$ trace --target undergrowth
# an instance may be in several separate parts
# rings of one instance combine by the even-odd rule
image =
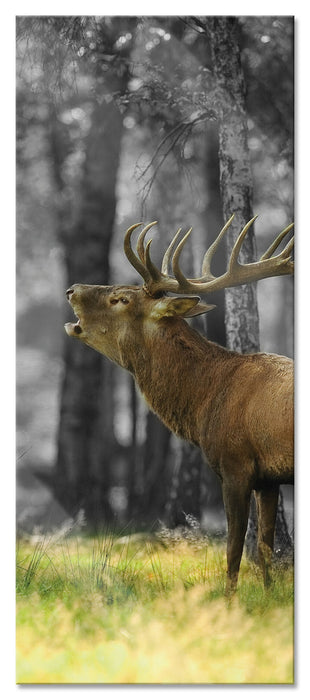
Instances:
[[[293,572],[291,567],[275,569],[273,586],[266,592],[263,587],[260,572],[253,563],[243,558],[237,594],[229,604],[224,597],[226,560],[225,544],[199,537],[188,539],[163,530],[155,536],[137,535],[117,537],[115,533],[107,533],[99,537],[47,535],[20,539],[17,544],[17,683],[30,683],[293,683]]]

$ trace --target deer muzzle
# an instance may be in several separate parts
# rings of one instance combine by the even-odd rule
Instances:
[[[66,323],[64,327],[65,327],[66,333],[70,336],[76,336],[81,334],[82,333],[82,329],[78,315],[76,313],[77,319],[76,323],[70,322]],[[73,288],[69,288],[68,290],[67,288],[66,295],[68,300],[74,311],[75,311],[71,300],[75,290]]]

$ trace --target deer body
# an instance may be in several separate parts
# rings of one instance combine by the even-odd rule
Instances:
[[[255,491],[258,510],[258,549],[266,586],[270,581],[270,567],[279,488],[280,483],[291,483],[293,479],[293,362],[287,358],[263,353],[241,355],[216,345],[191,328],[184,318],[208,311],[211,307],[201,303],[198,296],[171,297],[157,290],[151,294],[148,287],[84,285],[75,284],[66,293],[79,321],[65,325],[67,333],[78,338],[132,373],[143,396],[152,409],[174,433],[200,447],[210,466],[218,475],[222,483],[224,502],[228,525],[227,560],[227,593],[235,591],[248,519],[251,493]],[[145,262],[140,246],[140,261]],[[158,284],[155,273],[153,268],[153,280]]]

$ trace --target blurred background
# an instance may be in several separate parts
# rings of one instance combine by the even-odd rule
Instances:
[[[190,243],[183,259],[185,272],[198,276],[203,254],[222,226],[218,152],[218,125],[215,117],[218,89],[212,70],[210,48],[199,22],[191,17],[56,17],[17,17],[17,520],[20,531],[49,530],[72,518],[94,529],[109,525],[114,527],[153,528],[159,521],[171,528],[195,518],[210,532],[220,532],[226,526],[218,480],[204,464],[198,450],[178,440],[150,413],[134,387],[131,376],[92,350],[66,336],[62,325],[74,317],[63,292],[74,282],[101,284],[140,283],[123,254],[123,235],[130,224],[143,220],[160,222],[153,236],[153,257],[159,259],[178,227],[194,227]],[[238,17],[242,67],[245,79],[248,141],[253,178],[253,212],[260,215],[255,225],[257,253],[262,254],[276,234],[293,220],[293,18],[289,17]],[[293,280],[287,277],[260,281],[258,287],[261,350],[293,356]],[[199,323],[210,339],[225,345],[224,300],[220,293],[216,300],[217,308]],[[286,507],[291,519],[292,497],[289,486],[284,492]]]

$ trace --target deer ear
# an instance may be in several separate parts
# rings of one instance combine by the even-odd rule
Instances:
[[[183,316],[187,317],[191,317],[203,314],[208,312],[216,308],[216,305],[212,304],[212,305],[199,302],[198,304],[187,313]]]
[[[158,300],[153,307],[151,314],[152,318],[159,319],[165,317],[180,316],[185,317],[189,317],[205,313],[214,308],[214,305],[207,305],[200,302],[200,297],[194,296],[187,297],[183,296],[178,297],[163,297]]]

